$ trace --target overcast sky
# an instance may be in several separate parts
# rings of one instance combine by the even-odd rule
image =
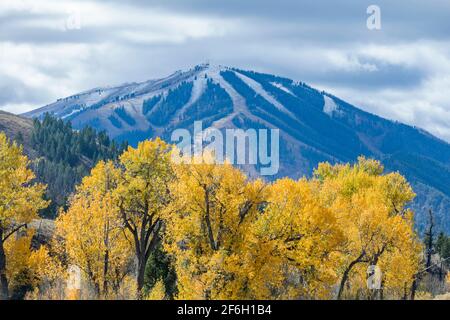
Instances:
[[[20,113],[49,103],[59,98],[95,87],[145,80],[166,76],[179,69],[188,69],[197,64],[207,62],[271,73],[302,81],[336,95],[361,108],[385,117],[421,127],[450,142],[450,0],[367,1],[363,0],[338,1],[274,0],[189,0],[132,1],[0,0],[0,109]],[[369,30],[366,25],[367,9],[370,4],[378,5],[381,11],[381,30]]]

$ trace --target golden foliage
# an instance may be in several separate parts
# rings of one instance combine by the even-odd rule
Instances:
[[[132,261],[132,246],[124,234],[123,225],[116,206],[113,193],[118,183],[120,173],[112,163],[100,162],[92,171],[90,176],[84,178],[82,184],[77,188],[77,192],[71,201],[70,207],[66,212],[62,212],[56,223],[56,237],[63,240],[63,252],[67,257],[67,265],[75,265],[80,268],[94,290],[96,297],[109,298],[112,292],[117,294],[124,278],[130,271],[130,265]]]
[[[338,260],[337,251],[343,243],[343,234],[333,212],[321,205],[318,198],[316,184],[303,179],[298,181],[294,181],[290,179],[277,180],[271,187],[266,210],[251,229],[259,249],[254,251],[255,256],[263,251],[264,257],[260,260],[264,267],[256,266],[255,270],[262,270],[257,278],[261,284],[255,291],[266,292],[262,297],[267,298],[273,296],[274,289],[279,294],[279,298],[290,298],[311,297],[320,298],[329,297],[333,285],[337,279],[335,271],[338,266]],[[270,286],[264,285],[265,279],[269,273]]]
[[[165,287],[163,282],[162,280],[158,280],[155,284],[154,286],[149,293],[146,298],[146,300],[164,300],[166,295],[165,291]]]
[[[9,293],[8,282],[14,287],[22,284],[30,276],[27,272],[30,251],[31,231],[21,237],[17,233],[28,225],[33,219],[37,217],[37,212],[45,207],[49,204],[41,198],[46,188],[42,185],[31,183],[35,177],[32,171],[27,168],[28,164],[28,159],[22,152],[22,148],[15,143],[11,143],[4,134],[0,132],[0,299],[4,298],[8,298]]]
[[[49,204],[41,198],[45,189],[44,185],[34,184],[30,184],[35,177],[33,172],[27,168],[28,164],[28,159],[22,152],[22,148],[15,143],[10,143],[5,134],[0,132],[0,206],[0,230],[2,233],[2,242],[10,230],[11,231],[19,225],[29,223],[33,219],[37,217],[37,212]]]
[[[166,237],[166,249],[175,256],[178,281],[179,299],[229,299],[246,297],[246,287],[244,283],[247,277],[240,268],[239,253],[245,249],[246,242],[245,238],[249,233],[252,224],[257,217],[259,206],[263,203],[266,191],[264,182],[258,180],[251,183],[242,172],[228,164],[219,165],[207,163],[197,160],[198,164],[182,164],[175,166],[176,180],[170,187],[174,200],[169,209],[170,215],[167,220]],[[242,288],[237,290],[233,286]]]
[[[142,298],[144,283],[145,268],[151,253],[155,248],[161,232],[166,215],[166,209],[170,202],[170,193],[168,187],[173,178],[171,162],[171,153],[172,147],[158,138],[154,140],[141,142],[137,148],[130,148],[120,156],[121,171],[119,183],[114,193],[119,214],[123,225],[133,242],[136,262],[137,288],[138,299]]]
[[[162,241],[175,266],[179,299],[321,299],[336,298],[401,298],[406,296],[420,267],[422,247],[413,227],[413,213],[405,207],[415,196],[406,179],[397,172],[385,174],[380,162],[360,157],[355,165],[320,163],[312,179],[282,179],[269,183],[259,180],[251,180],[241,171],[228,163],[216,165],[213,155],[207,153],[191,162],[171,163],[172,147],[159,139],[144,142],[124,152],[117,163],[99,162],[88,177],[84,178],[70,202],[70,207],[57,218],[54,240],[51,249],[44,247],[31,251],[32,230],[11,236],[37,216],[37,211],[48,204],[41,198],[45,187],[30,183],[35,176],[27,167],[28,161],[20,148],[0,134],[0,247],[6,254],[7,266],[0,270],[10,281],[11,287],[29,284],[36,288],[27,298],[53,298],[61,295],[61,281],[67,280],[67,267],[76,266],[82,270],[82,278],[94,291],[94,298],[122,298],[141,297],[146,263],[158,241]],[[370,266],[381,269],[380,290],[368,289]],[[146,299],[166,299],[163,281],[159,280]],[[86,296],[77,291],[75,297]],[[49,293],[45,296],[42,291],[45,287]]]
[[[413,228],[413,213],[405,208],[405,205],[414,198],[414,193],[404,177],[397,173],[382,174],[383,168],[379,162],[361,157],[356,165],[337,165],[321,164],[315,172],[315,179],[320,182],[320,192],[322,201],[336,216],[344,231],[345,243],[341,250],[341,295],[347,280],[351,285],[350,296],[354,296],[358,292],[366,290],[366,285],[364,281],[367,268],[371,265],[378,265],[383,273],[382,284],[384,291],[390,291],[394,296],[399,297],[411,286],[414,276],[419,268],[420,255],[422,248]],[[374,292],[366,292],[369,298]],[[356,279],[353,284],[352,278]]]
[[[383,275],[381,285],[384,291],[394,297],[401,297],[410,286],[419,267],[421,246],[413,228],[413,215],[405,206],[414,196],[410,186],[402,176],[397,173],[383,174],[383,168],[377,161],[360,158],[356,165],[337,165],[321,164],[315,173],[314,179],[294,181],[290,179],[282,179],[268,185],[260,181],[249,181],[242,172],[228,164],[219,165],[208,162],[197,161],[192,165],[180,164],[175,167],[177,178],[171,187],[174,197],[166,232],[166,248],[175,257],[180,299],[267,299],[332,298],[336,288],[350,286],[346,296],[353,296],[363,294],[365,298],[374,298],[374,292],[367,289],[367,269],[371,264],[380,267]]]

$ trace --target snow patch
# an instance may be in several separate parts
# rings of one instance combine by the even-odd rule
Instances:
[[[291,96],[295,96],[289,89],[284,86],[283,85],[283,84],[276,82],[270,82],[270,84],[287,93],[293,95]]]
[[[71,116],[84,110],[83,108],[79,108],[81,109],[76,109],[72,110],[69,114],[62,116],[61,119],[65,119]]]
[[[190,105],[194,103],[198,100],[205,90],[206,86],[206,79],[197,77],[197,79],[193,81],[193,85],[191,95],[190,100],[188,103],[188,105]]]
[[[295,118],[295,116],[280,103],[271,95],[264,90],[261,84],[254,80],[238,72],[234,73],[243,81],[253,90],[262,97],[273,105],[278,109],[283,112],[292,117]]]
[[[323,112],[329,115],[329,116],[333,116],[333,113],[338,111],[338,107],[334,101],[333,99],[328,96],[324,95],[324,101]]]

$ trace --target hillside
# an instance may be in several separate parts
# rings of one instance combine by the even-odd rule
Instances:
[[[125,145],[119,146],[103,132],[98,133],[93,129],[87,126],[80,131],[73,130],[70,124],[49,116],[43,117],[42,121],[30,119],[0,111],[0,131],[5,132],[8,137],[23,145],[25,154],[31,159],[30,165],[36,175],[37,181],[47,185],[46,199],[52,200],[50,206],[42,212],[41,216],[48,218],[55,218],[60,207],[66,206],[69,197],[75,189],[76,185],[80,183],[82,178],[88,174],[97,161],[105,159],[114,159],[121,153]]]
[[[19,116],[9,113],[0,110],[0,131],[3,131],[10,138],[18,141],[24,145],[24,151],[28,156],[32,157],[36,157],[36,151],[32,149],[31,142],[31,136],[33,128],[33,120],[28,118]]]
[[[425,221],[424,213],[430,206],[434,209],[438,226],[450,233],[450,145],[423,130],[400,123],[388,120],[366,112],[330,94],[319,91],[303,83],[277,76],[206,64],[197,66],[185,72],[179,71],[166,78],[112,87],[97,88],[71,96],[25,114],[28,117],[41,117],[47,112],[72,123],[74,128],[79,129],[89,126],[106,131],[110,137],[120,141],[127,140],[133,145],[142,140],[158,136],[168,140],[174,129],[181,128],[192,129],[194,120],[203,120],[203,127],[228,128],[280,128],[280,170],[274,178],[289,176],[295,178],[310,175],[319,162],[353,162],[360,155],[380,159],[388,171],[399,171],[411,181],[418,195],[412,206],[417,212],[417,225],[422,231]],[[257,175],[255,168],[247,167],[249,175]]]

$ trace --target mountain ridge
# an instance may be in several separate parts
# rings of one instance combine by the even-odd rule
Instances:
[[[314,167],[320,162],[351,162],[361,155],[380,159],[388,171],[399,171],[422,191],[412,206],[418,211],[426,211],[429,204],[433,203],[437,220],[445,231],[450,232],[450,160],[450,144],[434,136],[425,130],[387,119],[362,110],[329,93],[317,90],[301,82],[278,76],[222,66],[203,64],[185,71],[178,71],[165,78],[111,87],[97,88],[62,99],[43,107],[24,114],[28,117],[41,117],[47,112],[66,120],[70,120],[76,130],[88,125],[107,132],[112,139],[129,141],[132,145],[142,140],[159,136],[169,142],[171,132],[178,128],[192,129],[194,120],[203,120],[204,127],[249,129],[247,128],[280,128],[280,173],[273,178],[287,176],[298,178],[305,175],[310,176]],[[420,213],[417,218],[419,229],[423,229],[425,219]],[[249,175],[257,175],[255,168],[245,167]]]

